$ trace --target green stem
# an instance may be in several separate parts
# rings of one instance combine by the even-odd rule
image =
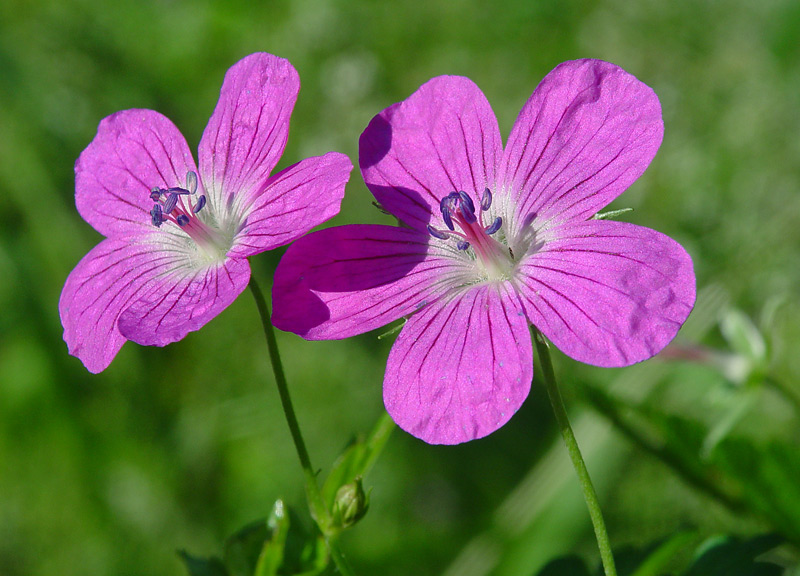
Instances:
[[[293,407],[277,344],[274,327],[271,322],[269,309],[263,293],[252,275],[249,286],[256,302],[266,338],[273,371],[283,409],[286,419],[305,478],[305,489],[310,508],[311,514],[325,538],[330,553],[340,573],[346,576],[353,576],[353,572],[339,547],[337,539],[331,535],[331,516],[325,504],[317,482],[317,478],[310,460]]]
[[[598,499],[569,421],[557,383],[549,351],[549,346],[540,332],[534,328],[533,335],[544,376],[545,386],[561,433],[577,475],[589,512],[597,541],[604,570],[606,576],[616,576],[616,569],[607,532]]]

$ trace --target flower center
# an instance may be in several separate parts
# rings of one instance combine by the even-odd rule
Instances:
[[[224,238],[219,232],[205,223],[198,215],[205,206],[207,201],[205,195],[196,196],[198,180],[197,174],[193,171],[188,171],[186,177],[186,187],[152,188],[149,197],[154,201],[154,205],[150,212],[152,224],[158,228],[167,221],[176,225],[190,237],[203,254],[211,260],[216,260],[226,253]]]
[[[442,217],[449,231],[437,229],[430,225],[427,226],[429,232],[434,238],[446,240],[454,236],[458,238],[456,245],[458,250],[466,251],[471,248],[479,264],[490,279],[497,280],[509,278],[513,269],[514,263],[508,248],[492,237],[502,226],[502,217],[497,217],[487,227],[483,220],[483,213],[489,210],[492,203],[492,193],[487,187],[481,198],[479,206],[480,210],[476,215],[475,205],[469,195],[464,191],[452,192],[443,198],[440,203]]]

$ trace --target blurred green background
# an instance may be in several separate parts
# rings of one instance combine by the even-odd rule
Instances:
[[[681,242],[694,258],[700,296],[697,309],[668,355],[622,371],[586,367],[557,354],[556,368],[590,471],[596,480],[614,547],[641,547],[683,529],[697,539],[724,533],[745,537],[774,530],[789,542],[777,552],[781,564],[793,566],[800,537],[799,375],[800,305],[800,4],[794,0],[742,1],[546,1],[408,0],[392,4],[358,0],[304,0],[293,2],[137,0],[4,0],[0,8],[0,311],[0,575],[183,575],[176,549],[216,555],[225,537],[246,523],[265,516],[279,496],[305,515],[300,471],[280,407],[253,299],[246,293],[208,326],[164,350],[127,343],[109,369],[94,377],[66,352],[57,311],[58,294],[69,271],[100,238],[74,210],[73,164],[104,116],[124,108],[154,108],[175,121],[195,151],[228,67],[250,52],[265,51],[290,59],[303,81],[282,166],[331,150],[345,152],[357,164],[357,138],[375,113],[408,95],[433,75],[459,74],[471,77],[488,96],[506,136],[520,108],[544,75],[563,60],[590,56],[615,62],[654,88],[663,103],[665,140],[648,172],[613,206],[636,208],[624,219],[658,229]],[[371,512],[342,542],[359,574],[468,576],[533,574],[549,559],[572,552],[597,562],[589,520],[539,381],[511,423],[487,438],[457,447],[431,447],[398,430],[364,484],[373,487]],[[313,462],[325,472],[354,434],[368,431],[382,412],[381,381],[391,339],[378,340],[375,333],[340,342],[308,343],[288,333],[279,335],[287,373]],[[390,221],[377,212],[356,168],[340,213],[331,223]],[[267,285],[281,251],[252,258],[254,273]],[[697,344],[724,352],[708,356]]]

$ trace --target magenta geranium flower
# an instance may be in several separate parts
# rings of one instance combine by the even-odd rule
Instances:
[[[199,329],[229,305],[247,286],[251,272],[246,257],[286,244],[337,213],[352,166],[347,157],[334,152],[301,161],[270,177],[287,142],[290,116],[299,90],[298,74],[288,61],[263,52],[248,56],[230,68],[225,77],[217,105],[199,144],[199,168],[184,138],[171,121],[152,110],[124,110],[102,120],[97,135],[76,161],[76,205],[82,217],[106,237],[78,263],[67,279],[58,305],[70,354],[77,356],[92,373],[106,368],[127,339],[145,345],[161,346],[182,339],[188,332]]]
[[[355,225],[327,229],[302,238],[290,247],[276,270],[274,325],[312,340],[342,338],[368,331],[402,317],[409,317],[390,352],[383,384],[386,409],[403,429],[430,443],[454,444],[485,436],[506,423],[528,395],[533,371],[529,323],[534,325],[568,356],[597,366],[625,366],[652,357],[672,339],[694,306],[695,282],[691,259],[679,244],[656,231],[626,223],[592,218],[644,172],[661,144],[663,129],[659,100],[651,89],[621,69],[604,61],[582,60],[563,63],[546,76],[523,108],[503,149],[497,121],[484,95],[468,78],[444,76],[432,79],[404,101],[386,109],[372,120],[360,139],[360,164],[364,179],[381,206],[405,226]]]

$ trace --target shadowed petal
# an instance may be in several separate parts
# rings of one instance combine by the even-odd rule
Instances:
[[[260,190],[280,158],[288,138],[289,122],[300,86],[298,74],[287,60],[265,53],[256,53],[242,59],[228,70],[225,76],[218,103],[202,136],[199,148],[199,162],[210,203],[218,210],[234,200],[246,208]]]
[[[680,245],[668,237],[650,229],[626,223],[606,221],[588,221],[552,230],[553,239],[545,240],[542,251],[526,256],[520,267],[521,291],[527,316],[561,351],[579,361],[600,366],[625,366],[653,357],[670,342],[690,313],[695,301],[695,280],[691,258]]]
[[[249,263],[244,259],[227,259],[226,261],[198,269],[185,267],[163,275],[154,284],[149,292],[132,303],[119,317],[119,330],[125,337],[142,345],[163,346],[182,339],[188,332],[198,330],[230,305],[247,286],[250,276]]]
[[[373,330],[412,312],[445,293],[460,270],[458,262],[431,253],[428,245],[429,235],[398,227],[374,225],[349,225],[318,231],[301,238],[289,247],[276,270],[273,289],[273,323],[280,329],[296,333],[307,339],[339,339]]]
[[[189,148],[183,136],[170,120],[155,111],[134,109],[118,112],[102,120],[95,137],[76,162],[76,205],[81,216],[105,237],[152,230],[150,211],[153,205],[150,192],[153,187],[166,188],[185,185],[187,172],[197,170]]]
[[[263,193],[257,198],[229,254],[236,257],[244,257],[287,244],[338,213],[352,166],[348,157],[339,153],[331,152],[323,156],[309,158],[287,168],[270,178]]]
[[[439,214],[439,201],[450,192],[464,190],[478,200],[486,187],[494,188],[495,168],[503,150],[497,120],[485,96],[471,80],[462,77],[442,76],[428,81],[406,100],[387,108],[372,120],[360,138],[359,159],[365,182],[382,206],[410,226],[423,230],[428,223],[441,228],[443,224]]]
[[[59,310],[64,332],[64,338],[71,354],[79,358],[90,372],[98,373],[108,366],[126,340],[119,330],[117,324],[118,317],[131,302],[147,291],[157,275],[174,264],[175,256],[153,243],[132,243],[127,239],[112,238],[104,240],[88,253],[71,272],[62,291],[59,303]]]
[[[389,355],[384,383],[384,401],[388,412],[401,428],[429,443],[436,444],[457,444],[485,436],[504,425],[518,409],[529,393],[533,370],[531,341],[527,322],[516,296],[505,284],[491,284],[474,287],[449,301],[441,300],[412,316],[398,337]]]
[[[572,220],[586,220],[625,190],[644,172],[660,146],[663,130],[660,104],[653,90],[617,66],[597,60],[578,60],[562,63],[545,77],[521,111],[509,137],[498,177],[513,200],[517,227],[533,213],[540,228],[546,222],[561,223]]]

